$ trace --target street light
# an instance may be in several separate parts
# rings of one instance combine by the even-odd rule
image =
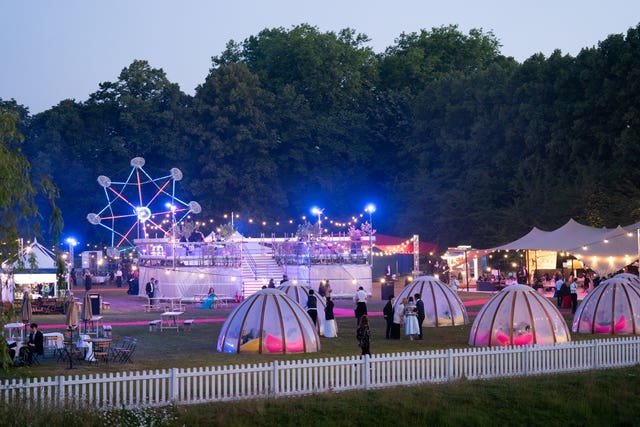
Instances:
[[[468,251],[473,247],[470,245],[460,245],[456,248],[464,250],[465,264],[465,276],[467,292],[469,292],[469,279],[468,256]]]
[[[78,243],[78,242],[75,238],[71,237],[70,237],[65,240],[69,247],[69,253],[70,263],[71,269],[75,268],[74,257],[74,248]]]
[[[319,229],[318,234],[318,238],[322,237],[321,236],[322,231],[321,220],[321,216],[323,213],[324,209],[321,209],[316,207],[312,207],[311,212],[313,215],[317,215],[318,217],[318,227]]]
[[[376,206],[374,204],[370,203],[365,208],[365,212],[369,212],[369,232],[370,254],[370,265],[373,266],[373,262],[372,241],[373,226],[372,223],[372,212],[373,214],[376,210]]]

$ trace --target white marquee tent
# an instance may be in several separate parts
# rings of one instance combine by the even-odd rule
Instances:
[[[524,236],[512,242],[480,252],[485,253],[500,250],[519,250],[567,252],[573,255],[585,265],[601,275],[607,275],[621,269],[637,260],[639,251],[637,234],[640,222],[624,227],[619,226],[615,228],[600,228],[585,226],[571,219],[565,225],[553,231],[543,231],[535,227]]]
[[[13,293],[15,285],[29,285],[43,283],[56,284],[56,273],[57,267],[54,253],[34,240],[34,242],[28,245],[20,252],[19,259],[13,262],[7,260],[2,263],[2,271],[1,275],[2,285],[2,301],[13,301]]]

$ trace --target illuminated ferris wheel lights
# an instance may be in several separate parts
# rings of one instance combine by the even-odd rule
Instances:
[[[151,217],[151,212],[149,208],[142,206],[144,207],[136,207],[135,210],[137,217],[140,222],[144,222],[150,219]]]
[[[169,175],[157,178],[151,177],[143,168],[146,160],[142,157],[135,157],[129,162],[133,169],[124,182],[111,181],[109,177],[102,175],[98,177],[97,181],[104,190],[107,204],[97,213],[91,213],[87,215],[87,220],[94,225],[99,225],[111,231],[111,246],[118,247],[124,244],[133,245],[132,239],[136,236],[147,236],[147,228],[155,226],[159,230],[165,229],[154,222],[154,218],[160,220],[166,216],[167,220],[161,222],[165,224],[171,223],[173,228],[180,223],[191,213],[200,213],[202,207],[196,202],[186,203],[175,196],[176,182],[182,180],[184,174],[177,168],[172,168]],[[165,208],[160,200],[161,195],[168,196],[170,201]],[[120,239],[118,243],[115,242],[116,235]],[[184,216],[177,217],[177,212]]]

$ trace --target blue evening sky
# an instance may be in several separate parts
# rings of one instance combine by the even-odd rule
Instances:
[[[0,99],[13,99],[29,108],[32,115],[45,110],[67,98],[83,101],[105,81],[116,81],[120,71],[135,59],[148,60],[153,67],[164,69],[171,81],[179,84],[183,91],[192,95],[196,86],[204,81],[211,64],[211,57],[220,54],[229,40],[241,41],[265,28],[288,27],[307,22],[323,31],[336,31],[348,27],[369,36],[371,47],[378,53],[393,44],[398,35],[456,23],[465,34],[471,27],[492,31],[502,44],[502,53],[522,61],[539,51],[548,56],[556,49],[575,56],[584,47],[592,47],[612,33],[623,33],[640,22],[640,0],[547,0],[529,1],[505,0],[466,1],[396,0],[339,1],[269,0],[224,1],[208,0],[0,0]]]

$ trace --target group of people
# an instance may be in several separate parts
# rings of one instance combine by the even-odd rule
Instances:
[[[424,303],[421,299],[421,295],[417,292],[414,296],[404,299],[394,307],[395,296],[391,295],[383,309],[383,313],[386,323],[385,339],[400,339],[401,333],[401,328],[404,326],[405,335],[411,340],[423,340],[423,334],[422,325],[425,318],[425,312]],[[360,286],[354,297],[354,302],[356,303],[355,314],[358,326],[356,334],[358,344],[361,349],[361,356],[370,355],[370,336],[369,321],[366,304],[366,292]]]
[[[145,287],[145,291],[149,299],[149,303],[152,307],[154,305],[156,296],[160,295],[159,291],[158,280],[152,277],[146,284]]]
[[[324,337],[331,338],[337,337],[337,326],[334,313],[334,303],[332,299],[328,294],[325,298],[324,319]],[[318,300],[312,288],[308,292],[307,301],[305,307],[306,310],[316,327],[318,327]]]
[[[390,295],[389,299],[383,309],[383,313],[386,323],[385,339],[400,339],[401,333],[401,328],[404,326],[405,335],[411,340],[423,340],[423,331],[422,327],[425,317],[425,311],[424,304],[419,293],[416,293],[413,297],[403,298],[403,300],[394,307],[395,295]]]
[[[578,297],[577,293],[578,287],[578,278],[571,274],[567,282],[563,281],[563,277],[560,273],[556,273],[555,278],[555,295],[554,295],[557,299],[557,304],[558,308],[563,308],[563,302],[565,299],[565,297],[569,297],[571,302],[571,309],[573,314],[575,314],[578,304]]]

